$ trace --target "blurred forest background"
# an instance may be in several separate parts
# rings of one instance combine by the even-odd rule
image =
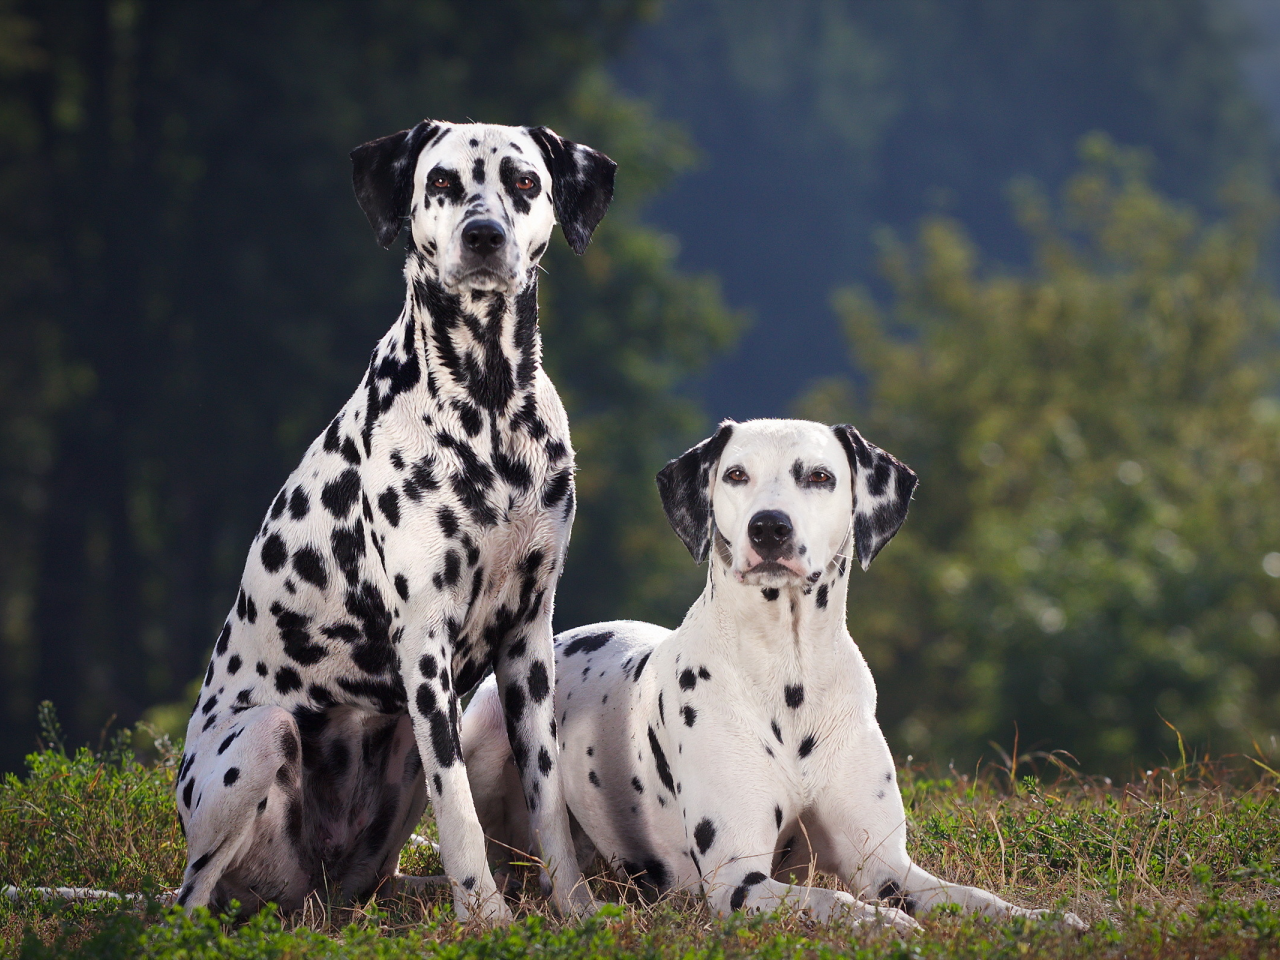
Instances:
[[[1280,325],[1273,216],[1280,95],[1280,2],[1266,0],[455,0],[0,0],[0,712],[0,769],[16,769],[34,741],[37,702],[52,699],[73,741],[96,740],[106,722],[185,721],[186,693],[232,600],[249,539],[278,484],[353,387],[402,299],[401,254],[378,249],[350,193],[348,150],[428,117],[546,124],[619,160],[618,199],[583,259],[554,241],[541,294],[547,365],[568,407],[579,459],[580,509],[557,609],[557,628],[624,615],[675,625],[703,579],[661,517],[652,475],[722,417],[796,415],[853,422],[922,475],[909,523],[851,591],[851,622],[881,686],[880,718],[897,753],[964,766],[1005,747],[1069,750],[1086,770],[1118,775],[1178,753],[1177,729],[1193,749],[1280,755]]]

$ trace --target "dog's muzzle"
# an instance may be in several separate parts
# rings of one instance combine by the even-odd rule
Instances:
[[[520,272],[517,268],[518,253],[505,226],[496,220],[485,218],[472,220],[463,225],[460,235],[461,255],[457,266],[444,280],[446,287],[455,290],[462,287],[481,290],[499,290],[514,294],[522,284],[518,283]]]
[[[747,526],[747,544],[744,553],[745,569],[735,572],[737,580],[744,582],[749,575],[754,579],[769,579],[775,577],[789,578],[795,576],[805,579],[809,578],[809,571],[796,555],[793,524],[787,514],[778,510],[762,510],[752,516]]]

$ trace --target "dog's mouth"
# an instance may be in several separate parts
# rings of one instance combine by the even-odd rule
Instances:
[[[764,582],[789,581],[789,582],[809,580],[809,573],[795,557],[789,557],[775,560],[759,560],[747,568],[734,571],[735,578],[741,583],[754,585]]]
[[[509,269],[496,269],[490,266],[478,266],[462,272],[456,272],[442,284],[452,293],[464,290],[498,291],[505,293],[518,293],[516,272]]]

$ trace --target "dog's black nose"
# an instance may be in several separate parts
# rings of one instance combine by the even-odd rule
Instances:
[[[785,555],[789,555],[792,544],[793,527],[789,518],[785,513],[775,510],[767,510],[756,513],[751,519],[748,526],[748,536],[754,548],[763,560],[773,560]]]
[[[467,249],[477,254],[486,255],[497,251],[504,245],[506,238],[506,233],[502,225],[493,220],[477,220],[465,225],[462,234],[462,240]]]

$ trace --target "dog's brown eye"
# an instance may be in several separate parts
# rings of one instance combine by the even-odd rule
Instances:
[[[440,176],[432,180],[432,186],[438,189],[445,189],[449,187],[450,181],[448,177]]]
[[[724,479],[732,483],[743,483],[747,481],[748,477],[745,471],[739,467],[734,467],[725,472]]]
[[[518,178],[515,182],[516,187],[521,190],[528,190],[533,188],[534,182],[532,178],[528,176],[523,176]]]
[[[807,479],[809,483],[822,484],[830,483],[833,479],[832,476],[824,470],[819,469],[811,472]]]

